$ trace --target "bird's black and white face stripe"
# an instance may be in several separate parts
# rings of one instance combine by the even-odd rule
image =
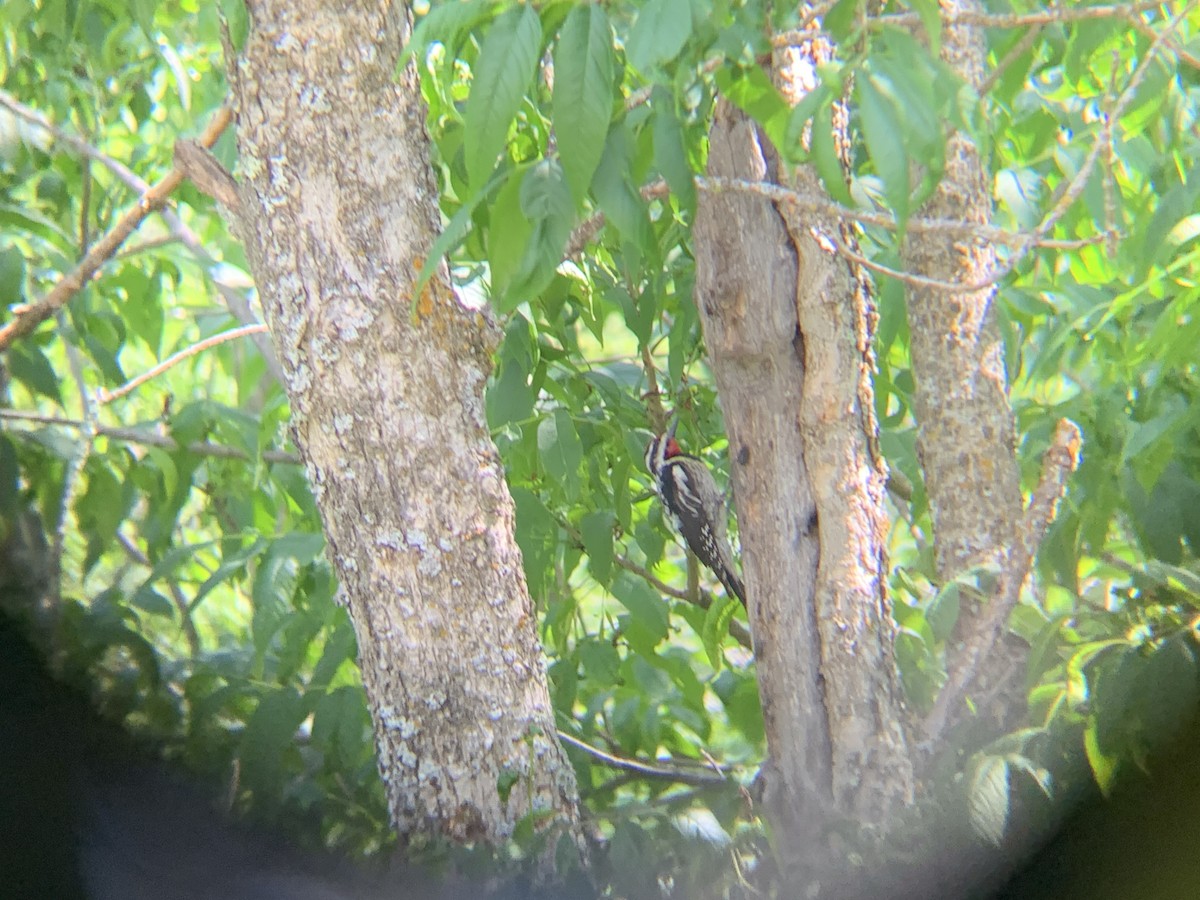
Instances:
[[[678,422],[672,422],[667,431],[660,435],[656,435],[647,446],[645,454],[645,461],[647,469],[655,478],[657,487],[657,482],[662,476],[663,468],[670,458],[681,455],[682,451],[675,439],[675,433]]]
[[[645,454],[645,461],[647,470],[657,480],[667,459],[667,453],[668,435],[657,435],[648,443]]]

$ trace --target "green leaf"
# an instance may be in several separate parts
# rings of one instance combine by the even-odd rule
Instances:
[[[588,568],[594,578],[602,585],[606,585],[611,577],[614,559],[613,536],[614,514],[606,509],[586,514],[581,522],[580,529],[584,547],[588,555]]]
[[[244,0],[220,0],[220,15],[227,28],[231,45],[234,50],[239,52],[244,47],[249,31],[249,17]]]
[[[669,613],[666,603],[662,599],[648,584],[626,572],[621,572],[612,584],[612,593],[629,612],[635,622],[645,630],[650,640],[656,643],[666,638],[668,633]]]
[[[677,116],[673,99],[663,86],[656,86],[653,93],[655,166],[662,174],[683,208],[690,210],[695,209],[696,197],[693,175],[687,159],[682,126]]]
[[[717,70],[715,77],[718,88],[725,98],[754,119],[777,149],[789,147],[790,128],[792,124],[792,109],[773,84],[765,71],[758,67],[736,68],[728,66]]]
[[[864,0],[837,0],[822,18],[822,25],[838,42],[849,35],[850,30],[857,18],[859,8]]]
[[[508,129],[534,79],[541,41],[541,23],[532,5],[521,4],[510,9],[495,20],[485,39],[475,66],[471,89],[464,113],[464,155],[469,181],[475,187],[486,183],[494,170],[497,157],[505,145]]]
[[[646,206],[634,184],[632,176],[632,147],[633,139],[627,124],[612,129],[608,136],[604,151],[592,185],[596,198],[609,221],[626,241],[642,248],[650,245],[652,237]]]
[[[521,551],[527,580],[531,594],[536,598],[543,594],[548,571],[551,567],[552,546],[557,534],[558,526],[551,514],[539,497],[527,488],[516,486],[511,491],[516,512],[516,523],[515,536]]]
[[[211,591],[231,578],[234,574],[239,572],[245,567],[249,560],[261,552],[265,542],[260,536],[246,546],[223,556],[221,561],[217,568],[205,581],[199,588],[189,604],[189,610],[194,611]]]
[[[593,176],[603,153],[613,102],[614,59],[612,31],[602,5],[589,3],[575,7],[567,17],[554,52],[553,123],[562,165],[575,200],[580,203],[587,194]]]
[[[1097,727],[1097,721],[1093,716],[1089,721],[1088,725],[1084,732],[1084,747],[1086,756],[1094,778],[1097,785],[1105,796],[1109,796],[1112,789],[1119,766],[1119,760],[1115,757],[1105,755],[1101,749]]]
[[[705,615],[701,636],[705,651],[715,672],[719,672],[724,662],[722,643],[728,634],[730,624],[739,605],[737,601],[724,594],[714,598]]]
[[[356,638],[353,628],[344,613],[335,623],[327,634],[321,656],[313,670],[311,683],[316,686],[329,686],[343,663],[353,660],[356,650]]]
[[[876,74],[856,80],[864,138],[872,161],[883,184],[884,194],[890,207],[902,223],[909,215],[910,182],[910,163],[903,139],[904,129],[888,85]]]
[[[489,212],[490,225],[487,236],[488,259],[493,296],[503,296],[518,273],[535,225],[521,211],[522,181],[529,167],[523,166],[514,168],[512,175],[498,192]]]
[[[539,453],[548,474],[556,480],[563,483],[569,496],[576,496],[579,485],[578,469],[583,459],[582,447],[569,412],[563,409],[557,409],[553,416],[543,419],[538,428],[538,443]]]
[[[422,55],[429,46],[436,42],[452,47],[457,45],[460,35],[474,28],[490,16],[493,5],[492,0],[451,0],[434,4],[427,14],[421,18],[399,58],[396,69],[398,75],[411,57]]]
[[[940,53],[940,47],[942,24],[940,9],[937,0],[908,0],[909,5],[917,12],[927,37],[931,55],[937,57]]]
[[[641,8],[626,45],[626,56],[635,69],[644,74],[649,72],[654,68],[675,58],[686,44],[693,28],[689,0],[649,0]]]
[[[116,283],[122,288],[125,296],[122,305],[122,313],[131,333],[140,338],[155,356],[160,353],[165,317],[161,296],[162,292],[160,278],[148,277],[141,270],[127,265]]]
[[[174,617],[175,608],[171,601],[148,585],[144,584],[130,596],[130,604],[150,614],[170,618]]]
[[[362,756],[364,747],[364,736],[369,720],[362,691],[348,687],[341,687],[320,697],[314,708],[312,723],[312,740],[329,758],[332,765],[347,769],[355,764]]]
[[[547,287],[555,276],[574,222],[574,205],[560,166],[552,160],[543,160],[526,172],[521,181],[519,197],[522,217],[532,225],[519,267],[501,293],[493,294],[493,305],[502,313],[510,312],[523,302],[531,301]]]
[[[262,696],[243,733],[240,753],[243,777],[252,790],[268,789],[282,780],[284,770],[280,763],[281,758],[296,744],[296,731],[310,712],[303,699],[294,688],[286,687],[276,690],[272,690]]]
[[[972,773],[969,795],[970,820],[975,831],[981,838],[998,847],[1002,844],[1010,812],[1010,777],[1008,762],[1003,757],[985,756]]]
[[[926,620],[930,627],[932,636],[938,641],[945,641],[950,637],[960,614],[961,598],[961,589],[957,581],[951,581],[942,587],[931,601],[926,611]]]
[[[751,744],[758,745],[764,740],[765,731],[762,713],[761,700],[756,681],[754,677],[727,669],[713,681],[712,688],[720,699],[731,722]]]
[[[312,563],[321,555],[325,548],[325,539],[323,534],[319,532],[309,532],[291,531],[274,540],[271,544],[270,553],[276,556],[285,556],[295,560],[300,565],[307,565]]]
[[[423,264],[413,289],[413,294],[410,304],[410,315],[415,319],[419,306],[420,299],[428,282],[441,263],[443,258],[449,254],[463,242],[471,232],[475,210],[483,202],[500,186],[506,182],[512,172],[511,168],[499,171],[464,204],[457,210],[431,248]]]
[[[24,299],[25,291],[25,264],[24,255],[18,246],[6,246],[0,253],[0,305],[5,306],[18,303]]]
[[[603,685],[614,685],[618,684],[621,661],[619,653],[610,641],[590,640],[581,641],[578,647],[579,659],[587,677]]]
[[[854,206],[846,180],[846,173],[838,156],[833,134],[832,109],[831,99],[819,107],[813,117],[811,145],[813,162],[820,180],[832,198],[845,206]]]
[[[50,363],[38,345],[31,341],[19,341],[11,346],[7,353],[6,363],[12,377],[24,384],[32,393],[43,395],[61,405],[62,401],[58,377]]]

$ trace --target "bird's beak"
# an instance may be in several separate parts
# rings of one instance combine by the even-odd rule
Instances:
[[[674,438],[679,421],[679,417],[677,413],[672,418],[665,435],[669,438]]]

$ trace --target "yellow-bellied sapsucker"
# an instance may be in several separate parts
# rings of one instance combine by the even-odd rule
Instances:
[[[647,468],[654,478],[657,492],[670,519],[696,557],[716,575],[728,592],[745,604],[745,588],[735,569],[727,535],[726,511],[724,500],[707,466],[697,457],[683,453],[675,437],[676,423],[672,423],[667,432],[652,439],[646,448],[645,459]]]

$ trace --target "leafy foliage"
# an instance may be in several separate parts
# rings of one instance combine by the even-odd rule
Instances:
[[[977,146],[994,174],[995,226],[1027,231],[1055,212],[1049,239],[1017,259],[997,298],[1027,488],[1033,485],[1055,421],[1066,415],[1083,427],[1085,458],[1039,558],[1036,583],[1011,620],[1029,646],[1030,730],[976,751],[971,811],[982,834],[1002,836],[1020,779],[1052,794],[1063,777],[1061,747],[1078,749],[1102,787],[1184,714],[1195,694],[1196,551],[1200,536],[1197,347],[1197,74],[1152,35],[1110,19],[1063,21],[1023,43],[1026,27],[988,28],[990,79],[981,98],[938,60],[936,4],[912,2],[921,30],[863,18],[862,3],[835,3],[823,26],[839,43],[814,92],[790,109],[758,64],[772,49],[767,35],[798,25],[794,14],[757,1],[679,0],[577,5],[442,0],[420,20],[402,60],[418,64],[448,227],[437,249],[451,254],[456,280],[507,316],[486,412],[509,475],[528,582],[538,606],[561,729],[623,757],[723,760],[747,779],[763,754],[763,726],[750,656],[727,635],[738,606],[718,597],[707,612],[684,598],[686,561],[653,502],[640,457],[661,403],[682,415],[681,438],[719,470],[726,468],[722,422],[694,304],[690,231],[716,91],[755,117],[789,166],[811,161],[832,201],[895,218],[863,226],[863,248],[877,262],[898,268],[901,242],[946,167],[946,140],[957,132]],[[186,187],[176,195],[178,220],[154,219],[56,319],[7,353],[4,432],[0,434],[0,510],[11,527],[30,508],[63,540],[61,582],[68,650],[100,672],[108,699],[137,725],[172,737],[181,756],[221,774],[240,761],[242,803],[325,812],[320,840],[361,852],[384,841],[385,820],[348,619],[338,608],[312,496],[287,444],[287,401],[250,343],[224,342],[103,407],[94,400],[172,353],[234,325],[217,289],[246,294],[246,261],[207,199]],[[9,0],[0,11],[8,41],[0,66],[3,91],[151,183],[168,169],[173,138],[196,130],[225,97],[216,10],[210,6]],[[41,296],[136,198],[125,176],[100,158],[84,156],[0,105],[0,292],[11,305]],[[877,397],[885,455],[913,490],[894,499],[893,578],[901,671],[915,706],[929,705],[942,679],[943,653],[961,604],[974,602],[984,571],[935,585],[929,513],[917,457],[902,284],[880,278]],[[618,853],[655,860],[683,896],[712,883],[761,837],[735,787],[698,790],[616,774],[585,752],[570,750],[586,801]],[[832,141],[834,104],[848,95],[856,155],[846,183]],[[1087,165],[1077,202],[1054,206]],[[1174,39],[1195,46],[1196,21],[1186,21]],[[232,169],[235,149],[227,136],[216,151]]]

